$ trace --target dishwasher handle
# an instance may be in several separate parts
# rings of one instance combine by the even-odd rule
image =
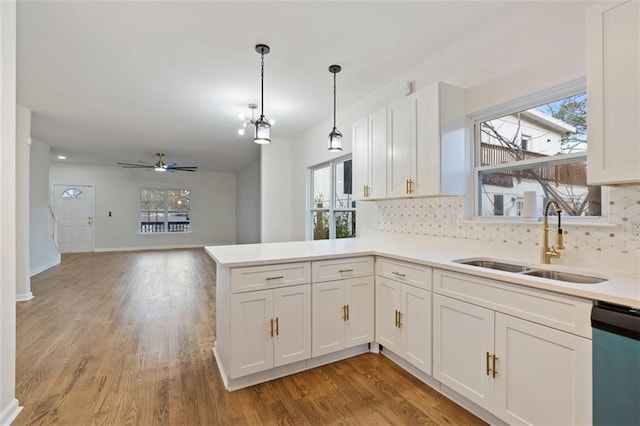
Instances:
[[[600,302],[592,308],[591,317],[591,323],[592,327],[615,334],[623,336],[640,341],[640,311],[631,308]]]

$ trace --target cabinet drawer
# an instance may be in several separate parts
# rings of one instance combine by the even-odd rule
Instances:
[[[313,282],[320,282],[331,281],[349,278],[355,278],[373,275],[374,267],[373,256],[336,259],[312,262],[312,272]]]
[[[476,277],[471,275],[435,269],[433,275],[433,281],[434,292],[521,318],[591,339],[590,317],[592,305],[591,301],[570,296],[525,287],[518,285]]]
[[[424,289],[431,290],[432,286],[432,268],[430,267],[417,264],[378,257],[376,261],[376,275],[382,276],[399,282],[403,282]]]
[[[253,267],[235,268],[231,270],[231,292],[236,293],[294,285],[310,283],[311,273],[310,262],[294,263],[257,266]]]

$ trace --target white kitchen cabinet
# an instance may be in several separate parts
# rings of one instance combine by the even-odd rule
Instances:
[[[374,285],[372,276],[316,283],[312,283],[312,356],[316,357],[374,341]]]
[[[587,90],[589,107],[588,118],[589,139],[588,148],[588,184],[614,184],[640,182],[640,112],[640,3],[634,0],[622,2],[603,2],[587,8]]]
[[[405,98],[400,101],[395,103],[387,108],[387,197],[403,197],[412,195],[412,186],[415,179],[415,138],[412,137],[411,126],[411,115],[412,99]]]
[[[431,374],[431,267],[385,258],[377,258],[376,263],[376,341],[386,350],[391,351],[427,374]]]
[[[472,298],[475,304],[438,294],[433,295],[433,372],[434,378],[473,402],[510,424],[591,424],[591,340],[478,305],[482,300],[464,292],[464,287],[455,285],[456,280],[451,280],[443,287],[452,294],[459,292],[462,298]],[[539,292],[542,310],[547,315],[553,311],[556,300],[551,296],[547,305],[546,292]],[[516,293],[509,288],[503,295],[501,303],[509,305],[511,293]],[[437,276],[434,287],[438,292],[438,282],[443,277]],[[462,274],[443,273],[455,277]],[[480,292],[488,288],[480,284]]]
[[[383,346],[384,350],[389,350],[395,353],[427,374],[431,374],[431,292],[379,276],[376,276],[376,298],[377,302],[376,317],[376,341]]]
[[[311,354],[311,291],[310,284],[234,294],[230,295],[230,377],[233,379],[310,358]]]
[[[355,122],[352,127],[353,149],[353,194],[355,200],[377,199],[386,197],[387,137],[387,127],[386,108],[381,110]]]

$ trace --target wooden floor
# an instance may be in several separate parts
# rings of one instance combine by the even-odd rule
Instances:
[[[350,424],[477,424],[481,421],[412,377],[381,355],[368,354],[231,393],[224,390],[212,353],[215,325],[215,263],[201,250],[103,253],[64,255],[60,265],[32,278],[34,300],[17,304],[17,397],[24,409],[13,424],[118,425]]]

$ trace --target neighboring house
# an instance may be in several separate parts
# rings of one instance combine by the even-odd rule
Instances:
[[[564,153],[562,143],[563,138],[576,132],[576,128],[534,108],[514,114],[483,122],[480,134],[481,140],[480,165],[485,166],[499,165],[522,160],[540,159]],[[545,196],[540,183],[528,172],[521,170],[504,170],[490,172],[482,175],[481,189],[483,194],[479,207],[478,216],[522,216],[524,206],[523,198],[524,191],[537,191],[538,214],[540,216]],[[559,192],[575,199],[581,199],[587,196],[588,190],[586,183],[586,169],[580,163],[557,165],[530,169],[539,179],[555,188]]]

